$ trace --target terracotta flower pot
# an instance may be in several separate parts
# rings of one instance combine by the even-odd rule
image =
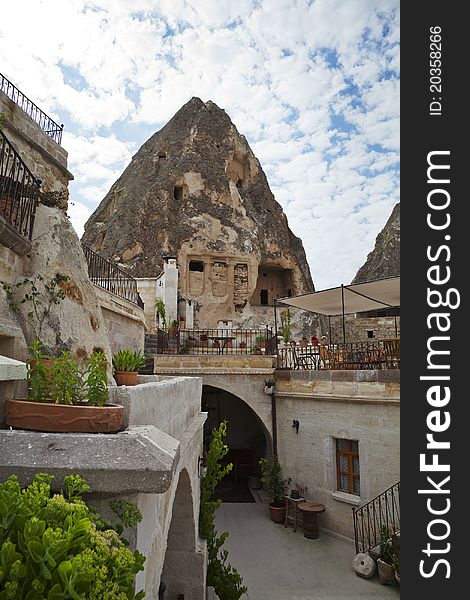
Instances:
[[[114,377],[118,386],[122,386],[124,385],[128,386],[132,386],[137,384],[137,380],[138,372],[136,371],[127,372],[125,371],[115,371]]]
[[[278,524],[283,524],[285,520],[285,505],[270,503],[269,506],[270,516],[272,521]]]
[[[98,433],[113,433],[123,430],[123,407],[119,405],[109,404],[102,407],[81,405],[80,406],[35,402],[19,399],[6,399],[5,404],[5,421],[6,425],[19,429],[50,432],[75,432]]]

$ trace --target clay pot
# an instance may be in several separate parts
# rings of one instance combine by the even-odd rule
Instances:
[[[123,407],[119,405],[109,404],[102,407],[82,405],[66,405],[50,403],[33,402],[20,399],[5,399],[5,424],[16,429],[50,432],[114,433],[123,430]]]
[[[119,387],[124,385],[128,386],[132,386],[137,384],[137,380],[138,372],[136,371],[129,372],[121,371],[115,371],[114,376],[116,382]]]
[[[269,506],[270,516],[272,521],[278,524],[283,524],[285,520],[285,505],[270,503]]]
[[[378,577],[381,584],[386,585],[391,585],[395,583],[395,577],[394,570],[393,566],[385,562],[379,558],[377,561]]]

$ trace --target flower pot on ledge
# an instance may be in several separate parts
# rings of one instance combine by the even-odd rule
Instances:
[[[109,404],[102,406],[72,405],[36,402],[20,399],[6,399],[5,404],[5,424],[16,429],[23,429],[36,431],[51,432],[114,433],[123,430],[123,409],[122,405]]]
[[[137,384],[137,380],[138,372],[136,371],[115,371],[114,376],[117,386],[133,386]]]

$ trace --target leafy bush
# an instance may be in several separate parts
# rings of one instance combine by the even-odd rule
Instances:
[[[131,372],[138,371],[146,366],[146,361],[144,356],[140,352],[136,352],[129,350],[121,350],[113,356],[112,363],[115,370],[118,371]]]
[[[214,521],[215,511],[220,507],[221,499],[214,500],[213,495],[218,482],[232,469],[232,464],[221,466],[220,461],[228,453],[228,446],[224,443],[222,438],[226,435],[227,423],[223,420],[218,429],[214,428],[212,432],[213,437],[206,458],[206,473],[201,479],[201,494],[199,528],[200,536],[207,540],[208,557],[207,578],[207,585],[213,586],[220,600],[238,600],[247,590],[246,586],[242,586],[243,580],[237,570],[227,563],[228,551],[222,548],[229,533],[224,531],[220,536],[215,527]]]
[[[393,564],[394,553],[392,543],[392,537],[389,529],[386,525],[382,525],[380,529],[380,558],[389,565]]]
[[[65,476],[64,481],[64,492],[51,496],[50,489],[51,475],[37,474],[29,486],[21,490],[15,475],[10,476],[5,483],[0,484],[0,600],[140,600],[146,594],[142,591],[135,595],[134,586],[135,575],[142,570],[145,557],[137,551],[132,553],[115,529],[101,530],[102,521],[97,513],[84,502],[81,496],[89,487],[80,476]]]
[[[30,345],[34,358],[28,361],[31,367],[28,372],[29,386],[29,399],[36,402],[50,402],[58,404],[78,405],[85,403],[90,406],[104,406],[109,398],[107,373],[106,372],[107,361],[105,356],[102,352],[96,351],[87,360],[84,367],[80,367],[74,356],[64,351],[60,357],[53,359],[43,353],[44,346],[37,340]],[[41,363],[41,358],[51,361],[50,365]]]
[[[272,461],[264,458],[260,459],[259,463],[261,468],[261,475],[260,479],[264,489],[269,497],[271,503],[276,504],[284,504],[284,497],[287,491],[288,486],[291,482],[291,478],[283,479],[281,467],[277,457],[275,455]]]

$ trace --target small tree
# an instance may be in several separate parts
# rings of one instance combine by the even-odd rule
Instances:
[[[284,498],[291,480],[290,478],[283,479],[281,466],[276,456],[274,456],[273,460],[268,460],[264,458],[260,459],[259,462],[261,469],[261,475],[260,479],[264,489],[269,497],[271,504],[279,506],[284,506]]]
[[[164,332],[168,334],[168,324],[166,318],[166,308],[163,299],[157,298],[155,301],[155,307],[158,319],[158,322]]]
[[[289,343],[291,336],[291,316],[290,309],[288,308],[281,312],[281,334],[283,338],[285,343]]]
[[[208,555],[207,584],[213,586],[220,600],[238,600],[248,589],[242,585],[243,579],[237,570],[227,563],[228,551],[222,548],[229,533],[225,532],[219,535],[215,527],[214,521],[215,513],[221,503],[220,499],[214,500],[214,492],[218,483],[232,468],[232,463],[222,467],[220,460],[228,453],[228,447],[223,441],[227,428],[227,423],[223,420],[218,429],[214,428],[212,432],[213,437],[206,458],[206,473],[201,479],[201,495],[199,525],[200,536],[207,540]]]

